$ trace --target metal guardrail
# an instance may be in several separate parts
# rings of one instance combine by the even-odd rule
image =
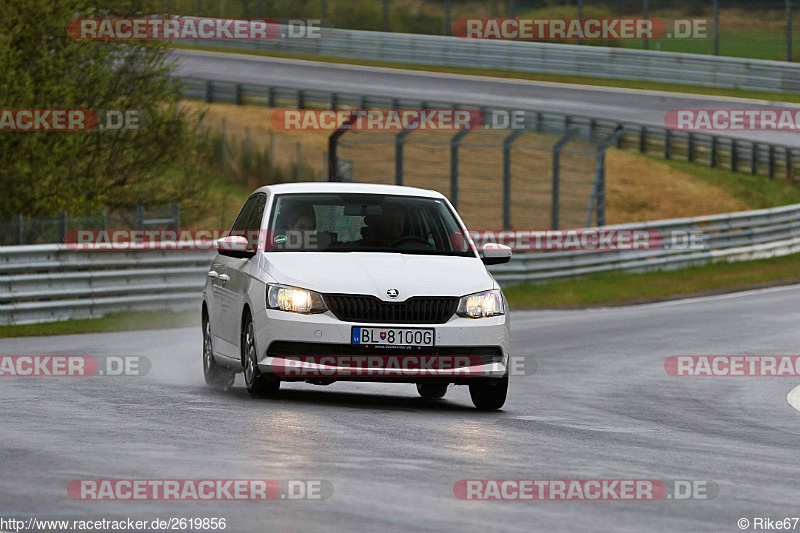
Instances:
[[[800,65],[786,62],[619,48],[516,41],[466,39],[443,36],[322,28],[319,38],[304,38],[240,41],[203,41],[204,45],[251,50],[277,51],[359,59],[430,65],[479,68],[661,82],[761,91],[794,93],[800,91]]]
[[[532,282],[614,271],[644,272],[654,270],[667,270],[700,265],[722,260],[729,261],[753,259],[784,255],[800,251],[800,204],[770,209],[632,224],[604,226],[605,230],[624,230],[631,229],[657,231],[666,236],[676,232],[697,235],[703,246],[698,249],[681,246],[665,246],[649,250],[545,251],[515,254],[510,263],[490,268],[498,281],[504,283]]]
[[[0,247],[0,324],[19,324],[101,316],[107,313],[135,310],[199,308],[202,289],[213,251],[144,250],[140,251],[73,251],[62,245]],[[800,204],[776,208],[710,216],[608,226],[604,229],[641,229],[658,231],[664,234],[677,231],[701,233],[702,250],[688,250],[670,246],[644,251],[552,251],[515,254],[510,263],[489,268],[497,280],[504,284],[549,280],[610,271],[632,271],[666,270],[718,261],[736,261],[800,253]]]
[[[168,309],[179,310],[194,308],[200,304],[202,286],[214,251],[189,251],[159,250],[137,251],[83,251],[71,250],[64,244],[0,247],[0,324],[20,324],[53,321],[74,318],[97,318],[109,313],[139,310]]]
[[[579,136],[592,142],[610,136],[617,128],[622,127],[622,133],[617,143],[617,148],[716,167],[765,176],[771,179],[783,175],[792,180],[800,168],[795,162],[800,160],[800,148],[782,145],[742,140],[720,135],[682,131],[673,131],[663,127],[650,126],[629,121],[625,122],[586,116],[570,115],[531,109],[526,111],[526,127],[535,131],[544,133],[561,134],[571,128],[577,130]],[[215,102],[297,108],[364,109],[372,108],[391,109],[413,108],[434,109],[468,108],[489,111],[494,109],[465,101],[451,102],[400,98],[354,93],[301,89],[290,87],[240,83],[192,78],[181,78],[183,95],[188,98],[200,99],[210,103]]]

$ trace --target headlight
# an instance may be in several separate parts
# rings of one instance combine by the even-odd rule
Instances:
[[[456,312],[459,316],[473,318],[479,318],[495,316],[504,314],[503,301],[501,290],[490,290],[465,296],[460,299],[458,308]]]
[[[324,302],[321,294],[316,292],[290,286],[276,285],[269,285],[267,293],[267,307],[273,309],[304,314],[321,313],[327,311],[327,307]]]

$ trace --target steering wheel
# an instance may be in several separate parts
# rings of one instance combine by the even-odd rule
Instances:
[[[427,240],[417,236],[410,235],[406,236],[403,236],[393,241],[388,246],[392,248],[406,243],[415,242],[431,247],[430,243]]]

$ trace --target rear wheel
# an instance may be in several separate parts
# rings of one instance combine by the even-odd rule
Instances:
[[[255,344],[255,335],[252,320],[249,316],[246,316],[243,326],[241,344],[245,383],[247,390],[251,395],[259,397],[270,397],[274,396],[278,393],[280,386],[280,381],[275,376],[263,373],[258,367],[257,354]]]
[[[469,385],[470,395],[475,407],[481,410],[491,411],[500,409],[504,404],[506,399],[508,387],[508,375],[492,384],[477,381]]]
[[[448,384],[431,384],[417,383],[416,385],[418,393],[423,399],[428,400],[440,399],[444,397],[447,391]]]
[[[204,310],[202,318],[203,338],[203,354],[204,376],[206,384],[225,391],[230,389],[233,385],[235,378],[235,372],[221,366],[215,359],[213,355],[213,348],[210,329],[210,322],[207,314]]]

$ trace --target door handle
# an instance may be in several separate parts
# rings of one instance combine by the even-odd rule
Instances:
[[[223,282],[227,282],[230,278],[227,274],[222,274],[218,276],[218,279]]]
[[[217,272],[212,270],[208,272],[208,277],[211,278],[216,278],[218,277],[218,273]]]

